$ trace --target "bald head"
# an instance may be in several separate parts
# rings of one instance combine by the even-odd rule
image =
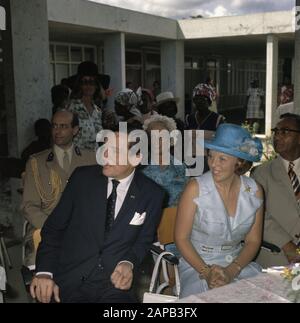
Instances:
[[[70,119],[70,121],[72,128],[79,126],[79,120],[77,114],[65,109],[61,109],[63,110],[58,110],[52,117],[52,121],[53,121],[55,117],[60,116],[64,118]]]
[[[58,146],[63,149],[67,149],[71,146],[73,141],[73,137],[78,133],[79,129],[79,121],[77,115],[72,112],[65,110],[60,110],[55,113],[52,118],[52,136],[54,144]]]

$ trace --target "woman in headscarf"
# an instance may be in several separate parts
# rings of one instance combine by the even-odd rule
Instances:
[[[140,111],[137,107],[138,103],[138,97],[133,90],[126,88],[117,93],[115,97],[115,111],[118,117],[119,117],[119,121],[123,121],[129,123],[134,126],[138,128],[142,128],[143,120],[142,115]]]

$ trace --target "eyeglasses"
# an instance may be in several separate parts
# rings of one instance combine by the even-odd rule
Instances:
[[[300,133],[300,130],[291,129],[287,128],[275,128],[271,129],[271,130],[274,135],[278,135],[280,134],[286,136],[290,134],[292,132]]]
[[[84,79],[80,81],[80,84],[83,85],[90,85],[95,86],[96,85],[96,81],[91,79],[92,80]]]
[[[69,129],[71,126],[71,124],[58,124],[54,123],[50,126],[52,126],[52,129]]]

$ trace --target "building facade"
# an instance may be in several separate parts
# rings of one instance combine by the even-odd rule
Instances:
[[[1,30],[0,57],[0,111],[2,115],[2,124],[6,124],[6,130],[2,127],[2,142],[5,131],[8,145],[7,154],[17,157],[33,136],[33,124],[36,119],[43,117],[49,118],[51,113],[50,90],[52,85],[60,83],[61,79],[76,73],[78,64],[84,60],[91,60],[98,64],[100,72],[111,75],[111,87],[116,92],[125,87],[126,81],[132,81],[135,87],[140,85],[150,89],[154,81],[160,81],[162,91],[171,90],[180,99],[178,116],[183,119],[185,114],[191,109],[191,96],[193,87],[208,77],[214,80],[218,94],[218,110],[235,122],[243,117],[247,89],[252,79],[259,79],[261,87],[265,90],[265,130],[268,135],[276,119],[275,113],[277,105],[277,89],[284,76],[289,76],[293,82],[295,74],[294,61],[294,46],[295,28],[293,24],[294,12],[290,11],[265,13],[241,16],[176,20],[114,7],[84,0],[30,0],[26,1],[10,0],[0,0],[0,5],[5,8],[7,29]]]

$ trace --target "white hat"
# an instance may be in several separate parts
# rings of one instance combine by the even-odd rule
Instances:
[[[174,97],[173,93],[169,91],[165,92],[163,92],[156,96],[156,104],[154,105],[158,106],[166,102],[172,101],[177,103],[179,100],[179,98],[178,97]]]

